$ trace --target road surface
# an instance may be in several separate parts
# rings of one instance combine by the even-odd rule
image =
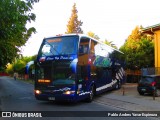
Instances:
[[[39,101],[35,99],[33,91],[34,89],[34,85],[18,80],[14,80],[13,78],[9,77],[0,77],[0,111],[5,112],[7,112],[24,113],[24,117],[26,112],[44,113],[44,112],[52,116],[52,117],[47,116],[49,117],[36,118],[39,119],[53,119],[54,115],[54,120],[68,119],[71,120],[76,118],[78,120],[85,120],[90,119],[95,120],[100,119],[104,120],[108,119],[115,120],[122,120],[120,119],[127,120],[129,119],[134,120],[147,120],[154,119],[156,118],[136,117],[107,117],[109,113],[111,116],[116,116],[116,112],[119,111],[123,112],[128,111],[121,108],[117,107],[113,105],[113,101],[111,104],[106,104],[103,102],[101,102],[103,98],[101,97],[96,97],[94,101],[91,103],[87,103],[83,101],[76,103],[59,103],[51,102]],[[27,118],[15,117],[17,118],[11,118],[13,119],[29,119]],[[4,118],[0,118],[1,119],[10,119],[10,118],[6,118],[2,117]],[[104,115],[105,112],[107,116],[102,116]],[[92,112],[87,112],[90,111]]]

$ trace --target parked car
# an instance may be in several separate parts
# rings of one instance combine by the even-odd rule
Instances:
[[[138,84],[137,89],[140,95],[145,95],[143,94],[148,93],[156,96],[160,96],[160,75],[145,75],[147,76],[142,76],[141,79]]]

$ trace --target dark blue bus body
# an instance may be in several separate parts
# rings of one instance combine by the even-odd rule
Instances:
[[[36,99],[40,100],[71,101],[76,101],[85,100],[89,102],[93,101],[93,96],[112,89],[119,89],[121,85],[125,80],[125,73],[123,68],[124,64],[120,61],[118,56],[122,54],[121,52],[96,40],[87,36],[81,35],[64,35],[62,36],[58,36],[44,39],[40,48],[37,58],[35,62],[35,95]]]

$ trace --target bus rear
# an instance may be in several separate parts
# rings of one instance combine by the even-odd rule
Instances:
[[[76,83],[77,77],[76,73],[77,65],[77,53],[79,37],[80,36],[74,35],[70,36],[60,36],[49,38],[45,38],[43,41],[39,51],[35,65],[36,70],[35,73],[35,95],[36,99],[41,100],[58,100],[58,101],[62,100],[73,101],[77,101],[77,94],[76,94],[78,85],[77,87]]]

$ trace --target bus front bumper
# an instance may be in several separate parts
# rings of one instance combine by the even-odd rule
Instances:
[[[52,101],[78,101],[78,95],[75,93],[69,93],[69,92],[65,94],[66,93],[58,93],[60,94],[56,93],[42,93],[37,91],[36,93],[35,91],[35,96],[37,100]]]

